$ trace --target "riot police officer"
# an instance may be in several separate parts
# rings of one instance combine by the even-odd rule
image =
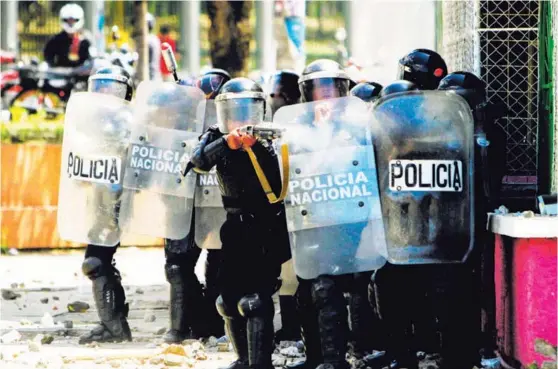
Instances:
[[[387,85],[380,91],[379,96],[381,98],[388,96],[392,94],[405,92],[412,91],[417,91],[419,90],[418,86],[414,83],[406,80],[397,80]]]
[[[372,102],[379,98],[380,93],[383,88],[381,84],[374,82],[362,82],[351,88],[349,93],[351,96],[355,96],[368,103]]]
[[[245,78],[235,78],[225,84],[216,99],[218,125],[211,127],[200,139],[191,159],[197,170],[208,171],[215,166],[227,218],[220,231],[222,246],[222,261],[219,272],[219,286],[222,292],[216,302],[218,310],[225,322],[225,329],[239,358],[228,367],[237,369],[248,368],[273,369],[271,358],[274,348],[273,337],[273,324],[274,308],[271,296],[279,287],[278,279],[282,263],[290,258],[283,201],[278,201],[272,204],[268,195],[280,193],[281,177],[276,154],[272,144],[266,141],[260,141],[240,129],[247,124],[257,124],[263,121],[266,107],[265,96],[261,87],[253,81]],[[254,156],[272,188],[264,192],[257,176],[253,160]]]
[[[494,122],[504,113],[502,107],[487,101],[485,83],[472,73],[466,72],[454,72],[442,79],[438,89],[455,93],[464,98],[470,107],[475,119],[474,165],[475,173],[475,242],[476,246],[467,263],[463,266],[462,275],[460,279],[463,283],[463,294],[468,293],[471,303],[460,305],[463,324],[460,328],[460,338],[468,337],[468,341],[476,344],[469,347],[469,354],[473,356],[479,342],[487,357],[491,357],[495,344],[495,338],[494,303],[491,298],[494,296],[493,243],[486,229],[487,213],[496,207],[498,203],[500,187],[505,170],[505,131]],[[483,315],[483,337],[478,338],[479,324],[481,320],[478,314],[482,311]],[[473,276],[473,283],[471,281],[467,276]]]
[[[297,299],[303,339],[305,344],[306,354],[306,362],[287,366],[291,368],[326,368],[331,367],[336,369],[349,367],[345,357],[349,336],[348,318],[343,291],[348,291],[356,297],[363,293],[366,302],[366,288],[369,278],[365,279],[364,290],[357,288],[349,290],[349,286],[361,285],[354,282],[352,275],[335,276],[327,275],[321,275],[311,280],[299,278],[299,286],[297,292]],[[299,81],[302,102],[309,102],[344,97],[348,96],[351,81],[341,66],[332,60],[322,59],[310,63],[304,70]]]
[[[437,89],[441,79],[447,75],[448,71],[445,61],[439,54],[434,51],[427,49],[416,49],[411,52],[399,60],[399,67],[397,79],[410,81],[416,84],[420,90],[433,90]]]
[[[113,257],[119,244],[114,247],[98,246],[94,244],[89,244],[86,249],[85,256],[82,266],[82,272],[93,282],[93,295],[100,322],[93,330],[80,337],[79,343],[84,344],[92,342],[110,342],[131,341],[132,338],[130,328],[127,321],[128,305],[125,301],[125,293],[121,283],[121,276],[113,261]],[[130,76],[124,69],[114,66],[100,69],[88,79],[88,91],[112,95],[130,101],[133,94],[132,82]],[[114,201],[114,206],[119,207],[120,197],[123,189],[117,187],[113,193]],[[116,124],[119,112],[110,112],[115,116],[114,123]],[[117,130],[108,128],[112,135]],[[92,232],[103,232],[94,228]],[[103,130],[108,127],[98,127]],[[96,235],[92,235],[93,240]]]
[[[292,284],[296,284],[297,282],[292,269],[292,263],[285,263],[282,268],[282,283],[283,287],[279,292],[279,301],[281,316],[281,329],[276,332],[275,337],[276,342],[285,341],[294,341],[300,339],[300,325],[296,309],[296,301],[294,297],[287,294],[283,294],[283,289]],[[268,92],[267,105],[270,106],[272,117],[277,110],[284,106],[292,105],[298,103],[300,98],[300,92],[298,86],[299,75],[293,71],[287,70],[281,70],[274,73],[270,78],[268,85]]]
[[[183,240],[175,240],[165,239],[165,254],[166,260],[165,269],[167,280],[170,285],[170,328],[164,337],[164,341],[168,343],[178,343],[187,338],[198,338],[212,335],[220,337],[224,334],[222,321],[215,308],[215,300],[219,293],[217,282],[217,276],[220,259],[220,250],[208,250],[205,272],[206,287],[204,292],[195,273],[195,268],[202,250],[195,243],[195,220],[193,215],[190,234]],[[203,91],[207,99],[214,99],[225,82],[230,81],[230,76],[226,71],[219,69],[211,69],[195,80],[194,85]],[[183,85],[186,81],[179,81]]]
[[[298,103],[301,95],[298,86],[299,75],[292,71],[286,70],[282,70],[274,73],[271,77],[269,82],[268,103],[273,116],[280,107],[291,105]]]

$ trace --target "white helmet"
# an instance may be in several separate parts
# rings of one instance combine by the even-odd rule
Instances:
[[[148,27],[150,33],[154,28],[155,26],[155,18],[151,13],[147,13],[146,16],[146,20]]]
[[[84,22],[84,12],[81,6],[75,3],[71,3],[63,6],[60,11],[59,15],[60,23],[66,33],[72,34],[77,32],[83,28]]]

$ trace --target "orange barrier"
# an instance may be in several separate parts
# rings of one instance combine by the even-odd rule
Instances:
[[[22,249],[29,248],[57,248],[80,247],[85,245],[60,240],[56,224],[60,165],[61,145],[36,143],[26,144],[1,144],[1,210],[0,217],[2,246]],[[163,244],[162,240],[157,238],[140,236],[127,236],[122,239],[122,245],[147,246],[157,246]]]

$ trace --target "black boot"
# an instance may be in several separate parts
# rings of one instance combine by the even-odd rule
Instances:
[[[299,280],[299,285],[296,294],[297,309],[299,313],[299,318],[301,330],[301,336],[305,346],[305,350],[306,360],[286,365],[285,369],[314,369],[323,362],[319,330],[318,318],[318,314],[312,300],[310,281]]]
[[[238,306],[241,313],[247,320],[247,333],[248,353],[250,369],[274,369],[271,358],[274,350],[274,330],[273,326],[274,308],[271,296],[261,296],[258,294],[254,294],[245,297],[240,300]]]
[[[350,346],[352,347],[352,353],[356,359],[361,359],[367,355],[372,353],[374,346],[374,334],[377,328],[377,323],[374,327],[374,312],[370,304],[368,296],[368,285],[370,282],[371,273],[358,273],[354,278],[353,282],[354,286],[349,295],[349,305],[351,336]]]
[[[275,333],[275,342],[278,343],[282,341],[297,341],[301,339],[300,330],[300,323],[296,308],[296,300],[294,296],[283,296],[279,295],[279,300],[282,328]]]
[[[215,305],[217,299],[220,294],[219,281],[218,279],[219,269],[221,262],[222,254],[221,250],[207,250],[207,255],[205,273],[206,288],[204,294],[207,304],[207,318],[208,334],[212,336],[219,337],[225,335],[223,319],[218,312]]]
[[[79,338],[79,344],[85,344],[93,342],[114,342],[131,341],[132,339],[130,328],[126,319],[128,314],[128,304],[125,303],[125,294],[118,271],[112,266],[102,266],[98,258],[88,258],[84,261],[83,272],[93,280],[93,294],[99,317],[101,321],[93,330]]]
[[[249,367],[248,344],[246,334],[246,327],[247,323],[245,319],[239,317],[235,318],[230,318],[224,318],[226,335],[230,338],[229,339],[238,358],[232,363],[224,369],[248,369]]]
[[[225,331],[230,341],[237,356],[237,359],[228,366],[220,369],[249,369],[248,345],[246,329],[247,325],[247,321],[239,315],[238,310],[236,305],[232,306],[227,306],[224,302],[222,296],[218,296],[216,303],[217,311],[223,317]]]
[[[319,276],[312,284],[312,297],[318,311],[318,318],[322,352],[324,363],[317,368],[347,369],[349,366],[345,356],[347,351],[348,337],[348,321],[345,298],[334,277],[328,276]]]
[[[190,337],[190,328],[187,323],[186,295],[185,286],[180,265],[171,265],[167,264],[165,267],[166,276],[170,286],[170,305],[169,309],[170,317],[170,328],[163,338],[165,343],[178,343]]]

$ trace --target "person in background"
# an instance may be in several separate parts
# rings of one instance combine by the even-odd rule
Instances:
[[[148,37],[149,57],[149,80],[161,80],[160,66],[159,63],[161,56],[161,43],[158,36],[153,33],[155,26],[155,19],[153,15],[147,12],[146,19],[149,33]]]
[[[170,27],[167,25],[162,25],[160,28],[159,38],[161,46],[164,42],[165,43],[169,44],[171,49],[175,55],[177,51],[176,46],[176,42],[172,36],[171,38],[170,31]],[[173,81],[174,78],[171,72],[167,68],[162,56],[161,54],[160,61],[160,70],[162,77],[163,81]]]
[[[77,67],[82,65],[92,57],[90,51],[92,46],[90,35],[83,30],[84,20],[84,12],[81,6],[71,3],[63,6],[60,11],[59,16],[62,31],[51,38],[47,43],[43,52],[45,61],[52,67]]]

